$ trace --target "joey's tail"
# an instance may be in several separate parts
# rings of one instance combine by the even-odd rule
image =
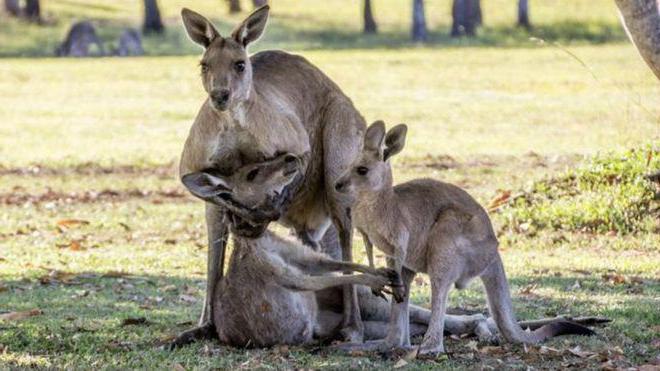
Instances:
[[[526,331],[521,328],[517,322],[513,311],[509,288],[501,259],[499,253],[492,263],[481,276],[487,295],[490,312],[493,317],[502,336],[508,341],[522,343],[538,343],[554,336],[573,334],[580,335],[594,335],[593,331],[581,325],[568,321],[559,321],[545,325],[533,331]]]

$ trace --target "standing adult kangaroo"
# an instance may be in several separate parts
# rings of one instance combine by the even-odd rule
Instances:
[[[260,37],[266,25],[269,9],[267,5],[253,12],[227,37],[223,37],[206,18],[188,9],[181,10],[186,31],[192,40],[206,49],[200,62],[203,84],[208,96],[201,108],[187,138],[180,162],[180,176],[212,168],[220,173],[231,174],[244,164],[259,162],[285,152],[303,156],[303,176],[296,186],[287,190],[292,194],[280,222],[294,229],[304,243],[316,249],[331,225],[335,225],[341,247],[341,259],[351,261],[352,226],[349,213],[350,199],[334,189],[334,184],[349,167],[361,150],[366,123],[350,100],[334,82],[304,58],[281,51],[263,51],[248,57],[246,47]],[[229,200],[209,196],[203,198],[206,202],[206,215],[209,243],[206,301],[198,326],[181,334],[172,345],[180,345],[212,333],[213,325],[210,315],[215,287],[223,273],[224,254],[228,231],[228,219],[240,213]],[[362,340],[363,330],[354,286],[344,286],[343,336],[347,341],[358,342]],[[337,258],[339,249],[335,237],[329,252]],[[240,224],[233,220],[232,225]]]

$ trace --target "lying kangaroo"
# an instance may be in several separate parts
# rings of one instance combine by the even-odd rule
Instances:
[[[386,135],[384,122],[378,121],[367,128],[363,152],[354,166],[336,185],[337,190],[354,194],[357,198],[352,210],[356,228],[388,256],[388,265],[400,274],[405,288],[402,303],[392,303],[390,328],[383,344],[386,347],[410,347],[408,328],[408,301],[410,284],[416,272],[424,272],[430,275],[432,294],[432,314],[430,323],[419,350],[419,354],[435,354],[443,352],[443,329],[448,293],[452,284],[462,290],[473,277],[481,277],[486,290],[490,311],[501,333],[510,342],[535,343],[560,334],[591,334],[589,330],[568,322],[555,323],[530,332],[523,331],[516,321],[512,307],[508,284],[498,249],[498,242],[487,213],[467,192],[453,185],[429,179],[418,179],[392,187],[392,168],[388,160],[403,149],[407,130],[404,124],[393,127]]]
[[[263,33],[268,18],[269,6],[264,6],[256,10],[227,37],[222,37],[213,25],[204,17],[187,9],[182,9],[182,18],[189,37],[205,49],[200,65],[204,88],[208,95],[189,133],[180,161],[180,172],[182,176],[207,169],[215,169],[221,174],[231,174],[244,164],[258,162],[285,152],[303,156],[303,169],[300,181],[290,184],[284,193],[289,195],[288,208],[283,208],[282,223],[294,229],[305,244],[316,248],[332,223],[336,227],[341,245],[341,259],[351,261],[352,226],[348,212],[350,201],[334,190],[334,184],[359,154],[366,124],[351,102],[329,78],[303,58],[280,51],[266,51],[248,56],[246,48]],[[228,229],[228,218],[234,218],[233,228],[247,224],[238,222],[239,209],[220,197],[205,197],[209,247],[206,301],[199,326],[213,326],[210,316],[215,285],[223,275],[222,265]],[[347,340],[360,341],[362,328],[357,303],[357,293],[349,286],[345,286],[344,333]],[[173,345],[181,345],[199,328],[190,333],[184,333]],[[331,245],[333,255],[338,256],[339,246]]]
[[[217,333],[222,342],[234,346],[269,346],[277,344],[306,344],[315,339],[332,339],[338,337],[343,311],[342,290],[334,287],[346,282],[368,285],[378,290],[385,284],[400,284],[394,272],[388,269],[376,269],[356,264],[333,260],[296,241],[284,239],[267,230],[254,235],[245,236],[234,233],[234,249],[228,264],[228,274],[221,278],[213,307]],[[210,171],[193,173],[183,177],[184,184],[198,197],[223,197],[249,214],[273,209],[272,203],[286,186],[294,182],[301,169],[301,161],[293,155],[286,154],[262,163],[246,165],[230,176],[223,176]],[[359,308],[364,319],[365,339],[382,339],[386,335],[389,316],[389,303],[373,296],[368,287],[358,286]],[[494,322],[480,314],[459,316],[447,315],[445,319],[445,331],[457,335],[475,335],[482,338],[497,331]],[[411,305],[409,323],[411,336],[421,335],[426,331],[431,315],[429,310]],[[350,270],[366,273],[354,276],[328,275],[339,270]],[[543,320],[524,324],[533,328],[552,320]],[[584,319],[592,324],[595,319]],[[256,170],[256,176],[248,176]]]
[[[58,56],[86,57],[90,55],[89,49],[90,45],[94,44],[97,46],[99,55],[104,55],[104,49],[102,43],[96,33],[94,26],[89,21],[81,21],[72,25],[63,43],[55,50],[55,55]]]

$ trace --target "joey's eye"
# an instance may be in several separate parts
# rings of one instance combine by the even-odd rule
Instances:
[[[207,73],[209,69],[208,65],[203,63],[199,65],[201,66],[201,72],[203,73]]]
[[[368,173],[369,169],[367,167],[361,166],[359,167],[357,167],[356,171],[358,175],[364,176]]]
[[[247,175],[246,179],[251,182],[252,181],[255,179],[259,171],[259,169],[258,168],[250,171]]]
[[[245,62],[243,61],[236,61],[234,65],[235,70],[240,73],[245,71]]]

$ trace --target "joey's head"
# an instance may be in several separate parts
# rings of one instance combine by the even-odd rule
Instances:
[[[369,126],[365,134],[363,150],[358,158],[351,168],[340,179],[335,185],[336,190],[343,193],[355,193],[359,196],[361,194],[378,192],[385,189],[392,187],[392,178],[391,167],[389,160],[392,156],[398,153],[404,148],[407,131],[407,127],[404,123],[391,128],[386,134],[384,121],[377,121]]]
[[[302,173],[302,162],[299,157],[291,154],[283,154],[273,159],[260,163],[246,165],[239,169],[233,174],[226,176],[219,174],[211,169],[192,173],[183,176],[182,181],[186,187],[193,195],[206,201],[223,207],[230,211],[234,230],[242,230],[244,236],[251,237],[261,234],[269,222],[279,219],[283,210],[283,204],[288,197],[289,187]]]
[[[210,21],[201,15],[186,8],[182,9],[181,14],[186,31],[191,40],[204,48],[204,53],[200,62],[200,66],[204,89],[208,93],[211,106],[218,111],[230,110],[250,98],[252,86],[252,67],[247,52],[247,45],[255,41],[262,35],[267,22],[269,11],[269,6],[265,5],[256,10],[234,29],[230,36],[223,38]]]

